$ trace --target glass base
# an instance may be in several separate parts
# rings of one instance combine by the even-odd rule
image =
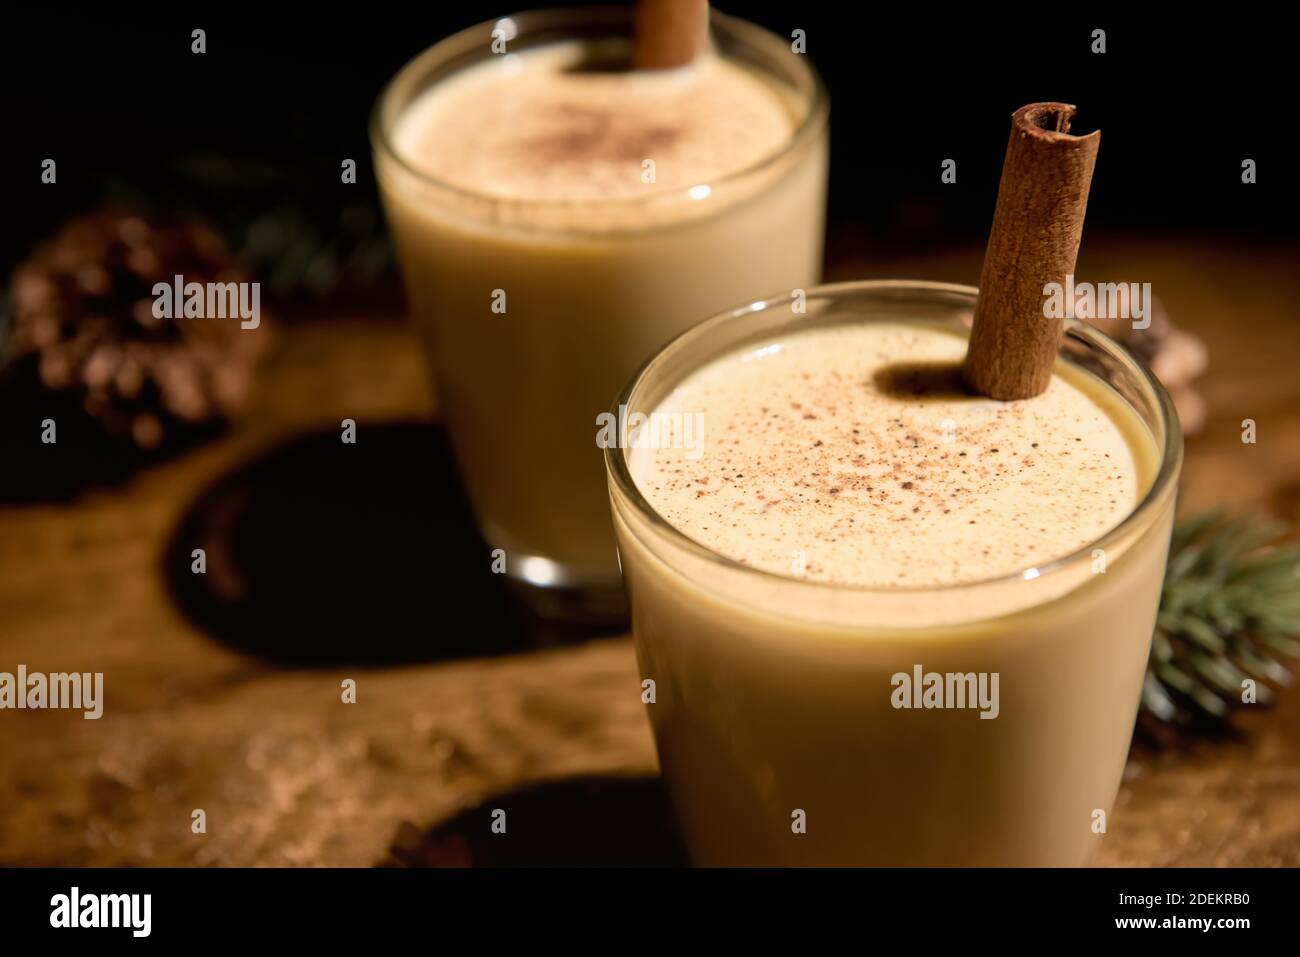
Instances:
[[[575,568],[542,557],[511,552],[506,572],[512,595],[534,615],[549,622],[615,629],[625,627],[628,621],[628,606],[621,576],[594,573],[587,569]]]

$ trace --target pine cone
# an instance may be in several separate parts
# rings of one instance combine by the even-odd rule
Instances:
[[[229,417],[239,409],[250,384],[253,365],[265,339],[262,328],[243,330],[238,320],[205,318],[155,319],[153,285],[181,275],[186,282],[243,282],[248,279],[235,264],[222,239],[210,228],[196,221],[161,222],[121,211],[100,211],[74,219],[14,271],[10,292],[12,315],[6,343],[7,370],[33,362],[42,389],[66,397],[70,395],[104,438],[148,449]]]

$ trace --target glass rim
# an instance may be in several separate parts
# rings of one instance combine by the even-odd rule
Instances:
[[[460,55],[483,43],[482,37],[503,20],[512,20],[519,28],[519,38],[530,31],[582,23],[595,27],[631,23],[634,11],[632,6],[597,6],[589,7],[552,7],[496,17],[465,28],[428,46],[400,67],[385,84],[371,110],[367,129],[372,148],[420,182],[463,199],[500,207],[573,209],[578,208],[632,208],[692,198],[692,190],[701,185],[720,186],[752,176],[794,154],[826,128],[829,117],[829,94],[819,73],[806,56],[799,56],[800,65],[812,87],[807,113],[778,149],[751,163],[699,183],[668,189],[650,189],[644,196],[555,200],[505,197],[457,185],[412,165],[392,143],[391,130],[384,127],[383,114],[390,97],[406,78],[439,59]],[[775,33],[739,17],[729,16],[709,7],[711,31],[720,26],[733,33],[749,29],[767,40],[780,41]]]
[[[741,563],[693,539],[664,518],[646,499],[631,476],[625,448],[615,444],[604,449],[607,476],[633,509],[672,544],[700,558],[758,582],[772,582],[850,594],[909,595],[945,593],[1028,580],[1038,580],[1093,558],[1093,549],[1108,547],[1144,519],[1161,502],[1179,470],[1183,455],[1182,429],[1170,394],[1148,368],[1133,357],[1119,342],[1080,319],[1066,318],[1062,337],[1074,336],[1118,361],[1125,370],[1151,389],[1164,435],[1157,472],[1146,493],[1116,526],[1072,552],[1048,562],[981,579],[937,585],[873,586],[801,578]],[[611,412],[616,420],[644,379],[671,353],[727,323],[793,301],[793,293],[756,301],[713,315],[674,337],[643,362],[615,399]],[[961,284],[916,280],[867,280],[824,284],[803,290],[806,300],[839,298],[881,291],[958,294],[969,298],[973,307],[979,289]],[[1132,406],[1128,399],[1121,395],[1120,400]]]

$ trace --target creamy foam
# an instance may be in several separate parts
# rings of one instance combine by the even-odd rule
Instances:
[[[662,401],[656,412],[704,416],[704,456],[692,460],[683,449],[633,449],[629,463],[634,480],[653,508],[687,536],[734,560],[783,575],[870,587],[922,587],[980,581],[1046,563],[1074,552],[1122,522],[1150,483],[1154,466],[1140,422],[1110,389],[1062,362],[1047,391],[1034,399],[1003,403],[962,394],[956,374],[966,340],[946,329],[918,324],[869,323],[796,332],[716,360],[693,373]]]
[[[506,200],[590,200],[644,197],[648,191],[688,188],[749,167],[778,152],[791,136],[797,121],[789,102],[770,84],[744,68],[715,55],[705,55],[686,68],[664,71],[636,71],[583,68],[595,59],[605,62],[626,59],[625,44],[569,41],[494,57],[437,83],[408,106],[392,132],[396,151],[417,169],[462,189]],[[654,183],[644,182],[645,160],[654,161]]]

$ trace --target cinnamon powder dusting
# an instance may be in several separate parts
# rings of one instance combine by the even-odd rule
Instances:
[[[713,54],[678,70],[642,71],[585,67],[597,45],[572,41],[543,46],[489,59],[437,83],[408,107],[393,132],[396,147],[413,166],[467,190],[504,199],[560,201],[633,198],[651,191],[689,188],[750,167],[779,152],[788,141],[797,122],[788,96],[746,68]],[[618,61],[619,51],[603,50],[600,56]]]
[[[965,339],[935,326],[875,323],[805,331],[714,361],[683,381],[656,411],[702,415],[705,449],[694,461],[681,449],[634,449],[631,459],[633,477],[652,506],[679,530],[723,555],[780,574],[791,574],[795,555],[804,555],[802,577],[865,586],[930,586],[984,580],[1071,554],[1118,524],[1133,507],[1144,479],[1136,452],[1142,439],[1118,412],[1115,398],[1076,370],[1058,370],[1046,392],[1032,399],[1004,403],[964,394],[945,369],[959,370]],[[931,367],[929,377],[896,376],[899,369]]]
[[[540,112],[548,131],[520,140],[523,153],[541,163],[571,165],[581,167],[635,163],[671,150],[684,133],[680,127],[656,123],[653,119],[607,108],[584,107],[571,104],[558,104],[546,107]]]

